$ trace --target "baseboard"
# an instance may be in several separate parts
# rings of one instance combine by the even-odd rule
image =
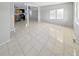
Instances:
[[[10,39],[0,44],[0,46],[7,44],[9,41],[10,43]]]

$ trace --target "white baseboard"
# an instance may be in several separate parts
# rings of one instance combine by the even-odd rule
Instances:
[[[10,43],[10,39],[2,43],[0,43],[0,47],[1,46],[8,43],[9,41]]]
[[[0,43],[0,47],[1,46],[8,43],[9,41],[10,43],[10,39],[2,43]],[[10,32],[15,32],[15,28],[13,30],[12,28]]]

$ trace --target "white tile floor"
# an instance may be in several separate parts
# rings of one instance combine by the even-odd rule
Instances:
[[[16,25],[16,31],[15,33],[11,33],[11,41],[8,43],[0,47],[0,55],[5,56],[9,55],[14,56],[73,56],[74,54],[74,46],[75,48],[76,55],[79,55],[79,48],[76,44],[74,45],[72,38],[73,40],[73,31],[72,29],[60,26],[47,23],[41,23],[37,24],[39,23],[32,24],[28,27],[26,27],[26,23],[24,22],[17,22]]]

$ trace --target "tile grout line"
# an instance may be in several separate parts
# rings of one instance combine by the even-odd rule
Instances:
[[[11,57],[10,50],[9,50],[9,47],[8,44],[10,42],[6,43],[7,44],[8,52]],[[10,41],[11,42],[11,41]]]
[[[19,41],[18,40],[17,38],[17,42],[22,51],[23,54],[25,55],[25,54],[21,46]],[[62,53],[64,56],[65,46],[65,42],[63,45],[63,53]],[[43,49],[40,49],[40,53],[41,51]]]
[[[19,47],[21,50],[24,56],[25,56],[24,52],[18,40],[16,39],[17,42]]]

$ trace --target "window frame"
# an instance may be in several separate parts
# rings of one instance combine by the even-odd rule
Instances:
[[[51,9],[49,12],[49,17],[50,21],[52,19],[54,19],[54,18],[50,17],[54,15],[50,14],[53,10],[55,10],[55,18],[56,20],[60,20],[61,19],[56,18],[58,17],[57,14],[57,13],[59,9],[63,9],[63,14],[61,20],[62,20],[63,18],[64,20],[64,8],[60,8],[58,9]]]
[[[49,17],[50,19],[56,19],[56,10],[54,9],[53,10],[50,10],[50,17]],[[55,13],[54,14],[52,14],[52,11],[54,11]],[[54,16],[53,15],[54,15]],[[53,17],[52,17],[53,16]]]
[[[59,19],[64,19],[64,8],[59,8],[59,9],[57,9],[57,13],[56,14],[57,14],[56,16],[57,16],[56,19],[58,19],[57,17],[58,17],[58,14],[57,14],[58,13],[58,10],[62,9],[63,10],[62,14],[63,13],[62,16],[61,16],[62,18]]]

